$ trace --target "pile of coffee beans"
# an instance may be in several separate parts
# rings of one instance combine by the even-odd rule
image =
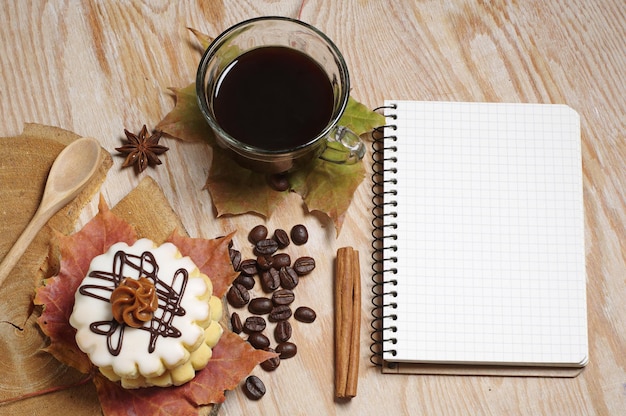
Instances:
[[[295,289],[298,285],[301,277],[309,275],[315,268],[315,260],[307,255],[292,259],[288,252],[280,251],[287,249],[290,244],[303,245],[308,241],[308,229],[303,225],[299,224],[292,227],[289,234],[284,229],[276,229],[271,237],[266,226],[261,224],[251,229],[248,234],[248,240],[252,245],[255,258],[243,259],[240,251],[230,247],[230,255],[233,266],[240,273],[229,289],[226,296],[229,305],[236,309],[247,308],[246,318],[242,319],[243,312],[232,311],[230,320],[233,331],[247,337],[246,340],[255,348],[275,352],[280,356],[261,363],[260,367],[266,371],[275,371],[283,360],[293,357],[297,354],[297,345],[291,341],[293,330],[290,317],[302,323],[313,323],[317,317],[315,311],[307,306],[300,306],[293,311],[292,307],[295,300]],[[249,376],[243,386],[244,391],[250,399],[259,400],[265,393],[265,386],[257,376]],[[257,281],[265,296],[254,296]],[[268,322],[274,325],[272,339],[265,333],[270,331]]]

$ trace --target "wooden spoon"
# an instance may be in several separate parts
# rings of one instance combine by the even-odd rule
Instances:
[[[39,231],[53,215],[75,198],[94,175],[99,165],[99,161],[101,148],[98,142],[92,138],[82,138],[73,142],[60,152],[50,170],[40,205],[32,219],[14,245],[5,257],[0,265],[0,287]]]

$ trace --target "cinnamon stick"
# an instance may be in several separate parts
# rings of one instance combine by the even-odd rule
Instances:
[[[346,397],[355,397],[357,393],[360,347],[360,333],[361,311],[361,286],[360,277],[359,258],[358,251],[352,250],[352,268],[351,272],[352,280],[352,315],[351,332],[350,353],[348,373],[348,378],[346,388]]]
[[[356,396],[357,391],[360,348],[361,289],[358,251],[350,247],[341,247],[337,252],[335,283],[335,388],[335,397],[340,398],[351,398]]]

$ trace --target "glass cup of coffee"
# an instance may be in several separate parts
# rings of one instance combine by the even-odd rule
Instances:
[[[196,91],[201,112],[215,134],[217,144],[228,151],[231,157],[243,167],[259,172],[273,174],[295,170],[319,157],[330,162],[347,164],[354,163],[365,155],[365,146],[358,136],[338,123],[348,103],[350,87],[349,75],[345,61],[337,47],[327,36],[311,25],[285,17],[260,17],[236,24],[218,36],[205,51],[199,64],[196,81]]]

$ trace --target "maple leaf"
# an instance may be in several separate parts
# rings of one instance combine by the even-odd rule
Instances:
[[[350,205],[352,196],[362,181],[365,174],[363,162],[350,165],[344,165],[325,162],[320,159],[313,163],[312,169],[294,172],[290,177],[291,188],[302,197],[310,211],[319,211],[330,217],[333,221],[337,236],[341,230],[346,212]],[[342,192],[336,192],[339,188]],[[345,197],[350,194],[350,198]]]
[[[385,117],[381,114],[371,110],[351,97],[350,96],[348,103],[344,112],[338,123],[339,125],[347,127],[359,136],[363,134],[371,131],[375,128],[384,125],[385,121]]]
[[[268,218],[287,196],[289,192],[277,192],[268,185],[263,175],[243,168],[234,162],[216,144],[214,135],[199,109],[194,83],[182,89],[171,88],[175,95],[176,101],[175,106],[156,127],[172,137],[185,141],[205,141],[213,148],[213,157],[209,174],[205,187],[210,193],[217,216],[243,214],[253,212]],[[309,211],[318,211],[329,217],[333,222],[338,235],[343,223],[343,219],[358,186],[364,177],[363,162],[352,165],[334,165],[328,162],[317,161],[288,176],[291,189],[298,193],[303,199]],[[348,127],[359,136],[384,124],[385,120],[384,116],[371,110],[351,97],[338,124]],[[214,38],[194,29],[189,28],[205,50]],[[238,50],[234,48],[226,53],[239,54]],[[327,181],[330,172],[336,175]]]
[[[197,30],[193,28],[188,27],[187,29],[191,31],[196,37],[199,42],[201,47],[205,50],[209,47],[210,43],[214,40],[214,38]]]
[[[155,129],[161,131],[174,138],[184,141],[194,142],[205,141],[213,146],[215,143],[215,137],[211,128],[203,117],[198,104],[197,99],[195,83],[183,88],[168,88],[175,94],[175,106],[157,125]]]
[[[226,329],[219,342],[213,349],[213,354],[206,367],[198,372],[193,380],[181,386],[176,387],[160,388],[124,389],[118,383],[114,383],[99,375],[94,380],[103,411],[106,416],[125,416],[129,414],[162,416],[176,414],[197,414],[197,406],[223,402],[225,398],[224,392],[235,388],[244,377],[249,374],[256,365],[278,354],[255,349],[240,337]]]
[[[230,214],[234,215],[254,212],[267,217],[271,216],[275,208],[288,196],[288,192],[278,192],[272,189],[267,183],[265,175],[243,168],[231,159],[220,149],[214,148],[213,158],[205,187],[211,195],[218,217],[223,215]]]
[[[178,388],[187,398],[197,404],[220,403],[225,400],[224,391],[234,389],[259,363],[278,356],[277,353],[256,349],[233,332],[225,330],[217,345],[213,349],[213,354],[206,367],[197,373],[196,377],[190,382]]]
[[[213,286],[213,295],[219,298],[223,297],[234,279],[238,276],[231,263],[228,246],[234,232],[224,237],[210,240],[197,238],[184,237],[175,232],[166,240],[178,247],[179,251],[183,254],[190,257],[193,262],[197,265],[201,272],[205,274],[211,279]]]
[[[55,237],[58,242],[61,258],[60,269],[58,275],[46,280],[43,286],[37,289],[34,301],[35,305],[44,305],[44,310],[38,319],[38,323],[42,330],[50,339],[50,345],[44,349],[60,361],[75,368],[84,373],[90,372],[91,364],[87,356],[78,347],[75,341],[75,331],[69,324],[69,318],[73,309],[75,293],[87,272],[91,261],[95,257],[105,252],[112,244],[121,241],[131,244],[138,238],[132,227],[114,215],[101,197],[99,205],[99,213],[78,232],[71,236],[65,236],[57,232]]]
[[[164,388],[125,389],[118,383],[112,382],[95,370],[87,355],[78,348],[75,339],[75,331],[68,322],[73,309],[75,293],[88,271],[92,259],[108,250],[114,244],[122,241],[132,245],[138,237],[132,226],[111,212],[101,196],[98,214],[80,230],[71,236],[56,235],[61,257],[59,275],[46,280],[45,285],[36,290],[35,304],[45,306],[38,322],[43,331],[50,339],[50,344],[45,350],[54,355],[59,361],[76,368],[81,372],[94,374],[93,379],[105,415],[148,414],[152,415],[197,414],[197,406],[223,402],[225,398],[223,391],[233,389],[258,364],[278,354],[255,349],[240,337],[226,329],[217,345],[213,349],[213,355],[206,367],[198,372],[192,381],[181,386]],[[232,266],[228,250],[228,245],[234,233],[213,240],[189,238],[174,232],[167,240],[176,245],[182,255],[190,257],[200,270],[211,278],[215,296],[221,297],[237,275]]]

